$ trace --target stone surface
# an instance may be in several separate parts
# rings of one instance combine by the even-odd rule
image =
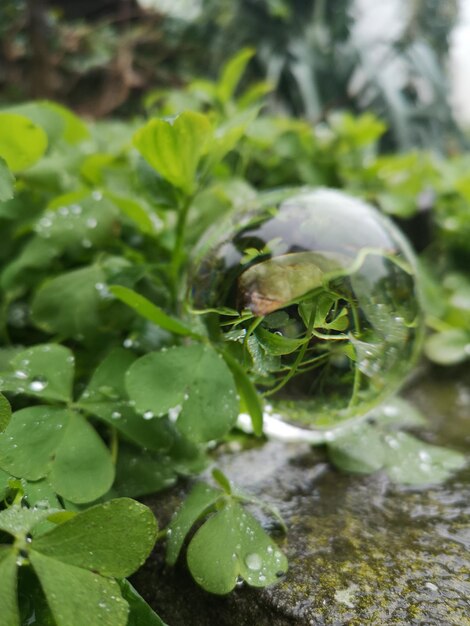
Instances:
[[[133,579],[134,584],[170,626],[282,626],[286,625],[343,626],[385,625],[470,626],[470,561],[469,556],[470,470],[465,470],[444,485],[418,490],[393,485],[381,474],[365,477],[342,474],[329,466],[320,450],[303,445],[291,445],[269,442],[263,446],[234,453],[227,449],[221,455],[217,465],[236,483],[278,507],[289,528],[288,536],[278,538],[289,559],[289,573],[276,585],[261,591],[242,586],[226,597],[212,596],[199,589],[186,570],[183,557],[174,569],[164,566],[162,545],[158,547],[148,562]],[[457,383],[452,372],[445,377],[439,372],[413,385],[408,395],[430,417],[432,430],[427,431],[427,440],[466,451],[470,448],[470,377]],[[166,524],[171,512],[185,493],[188,485],[179,485],[177,489],[147,500],[162,524]],[[265,525],[270,519],[260,518]]]

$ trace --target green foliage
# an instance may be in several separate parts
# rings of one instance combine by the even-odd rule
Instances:
[[[424,419],[403,401],[396,401],[387,405],[375,412],[372,423],[360,424],[328,444],[329,457],[337,467],[347,472],[360,473],[369,473],[382,470],[394,481],[403,484],[418,486],[444,481],[456,471],[464,467],[466,460],[463,454],[441,447],[428,444],[407,433],[396,430],[401,425],[412,426],[422,424]]]
[[[42,127],[35,124],[27,117],[12,113],[6,113],[2,112],[0,115],[0,155],[10,169],[15,172],[29,168],[43,156],[47,148],[48,143],[47,136]]]
[[[277,546],[265,533],[254,517],[244,510],[241,504],[245,499],[243,495],[234,493],[229,482],[219,470],[214,470],[214,476],[223,489],[215,489],[201,482],[195,486],[172,521],[167,531],[168,541],[167,560],[171,565],[176,562],[186,536],[194,525],[202,519],[205,520],[190,541],[187,552],[187,561],[189,569],[197,582],[206,590],[216,594],[225,594],[230,592],[240,579],[252,586],[261,587],[273,583],[287,571],[287,560]]]
[[[262,111],[267,83],[244,88],[240,79],[254,52],[246,48],[224,66],[217,81],[192,81],[186,91],[154,93],[147,102],[154,116],[149,122],[85,124],[69,111],[50,102],[27,103],[3,112],[0,136],[0,337],[0,525],[9,536],[0,547],[0,598],[5,624],[19,624],[15,589],[24,589],[33,606],[21,607],[22,615],[36,613],[45,624],[104,626],[150,626],[162,623],[128,583],[121,581],[143,562],[155,540],[155,524],[148,510],[128,498],[154,493],[206,468],[212,447],[228,436],[240,413],[249,413],[256,435],[262,436],[264,402],[258,388],[278,371],[281,358],[306,349],[316,338],[345,336],[355,304],[323,291],[315,309],[306,300],[298,303],[297,320],[310,330],[308,337],[277,332],[290,318],[275,310],[261,320],[219,304],[202,319],[189,306],[195,243],[214,222],[239,219],[240,212],[259,202],[259,192],[273,187],[336,186],[376,203],[385,213],[405,218],[418,216],[423,196],[431,197],[435,238],[423,257],[433,260],[430,271],[423,260],[422,293],[430,335],[425,353],[437,363],[457,363],[468,357],[469,285],[464,274],[468,257],[468,171],[466,158],[458,155],[447,161],[421,152],[381,156],[377,147],[386,126],[372,115],[331,114],[319,125]],[[217,488],[198,483],[182,505],[167,532],[167,560],[173,565],[189,535],[187,563],[196,580],[209,592],[227,594],[241,578],[256,588],[274,583],[287,568],[285,557],[243,505],[254,501],[216,471]],[[361,425],[328,442],[330,458],[341,468],[356,472],[384,469],[394,481],[417,485],[442,480],[463,464],[460,455],[423,443],[396,429],[415,426],[414,420],[401,424],[402,406],[396,420]],[[245,251],[247,263],[268,251],[254,241]],[[356,353],[331,346],[327,348],[354,363]],[[223,337],[215,316],[219,313],[232,328]],[[194,110],[181,112],[181,102],[191,102]],[[389,321],[377,314],[373,323],[386,325]],[[316,258],[320,288],[324,272]],[[298,362],[281,375],[295,375]]]
[[[115,579],[130,574],[142,564],[155,543],[157,531],[156,519],[148,508],[130,499],[122,498],[92,507],[82,513],[66,515],[58,514],[53,508],[30,509],[15,505],[0,512],[0,529],[13,537],[14,543],[0,543],[0,582],[3,621],[12,626],[20,626],[17,593],[17,575],[33,569],[43,590],[47,605],[40,608],[45,623],[53,623],[57,626],[95,624],[99,626],[126,626],[130,607],[132,616],[141,611],[140,602],[131,596],[131,588],[124,583],[119,584]],[[157,623],[147,611],[148,624]],[[127,542],[120,543],[124,533]]]

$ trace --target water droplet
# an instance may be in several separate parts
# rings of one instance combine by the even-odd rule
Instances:
[[[91,217],[86,220],[86,226],[91,229],[92,229],[96,228],[97,224],[98,223],[96,218]]]
[[[123,416],[122,415],[119,411],[113,411],[111,414],[111,418],[115,420],[119,419]]]
[[[23,380],[28,378],[28,374],[25,371],[21,370],[16,370],[14,374],[16,378]]]
[[[373,207],[341,192],[325,189],[272,192],[258,200],[258,205],[229,216],[205,235],[194,255],[187,293],[190,308],[202,312],[218,308],[226,341],[243,341],[261,392],[270,394],[269,400],[275,407],[274,418],[305,430],[337,426],[340,422],[360,416],[381,403],[397,389],[412,367],[422,316],[419,308],[415,277],[415,260],[397,228]]]
[[[40,392],[44,390],[47,386],[48,382],[46,378],[37,376],[39,377],[34,377],[29,385],[29,389],[32,391],[36,392]]]
[[[92,192],[92,198],[96,201],[100,201],[103,197],[103,196],[102,192],[96,190]]]
[[[143,417],[145,420],[149,420],[155,417],[155,415],[151,410],[147,410],[143,413]]]
[[[254,571],[260,570],[263,564],[263,563],[262,559],[260,555],[256,553],[251,553],[246,556],[245,560],[246,566],[250,569]]]

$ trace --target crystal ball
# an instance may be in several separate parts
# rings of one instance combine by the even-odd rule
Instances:
[[[307,430],[331,428],[353,418],[367,415],[399,387],[412,367],[419,349],[422,323],[417,291],[416,262],[409,244],[395,225],[371,205],[337,190],[304,188],[262,194],[256,205],[233,213],[213,226],[197,247],[193,260],[188,287],[189,308],[205,317],[210,337],[243,366],[263,397],[267,413],[282,421]]]

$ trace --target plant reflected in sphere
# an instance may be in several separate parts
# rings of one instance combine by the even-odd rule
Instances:
[[[226,350],[243,365],[278,418],[304,429],[330,428],[346,420],[366,414],[397,389],[411,369],[419,347],[421,332],[421,316],[417,294],[415,260],[408,244],[396,227],[372,206],[338,191],[326,189],[302,189],[269,193],[262,196],[258,206],[230,216],[212,229],[197,248],[190,280],[189,299],[192,312],[204,314],[214,339],[223,343]]]

